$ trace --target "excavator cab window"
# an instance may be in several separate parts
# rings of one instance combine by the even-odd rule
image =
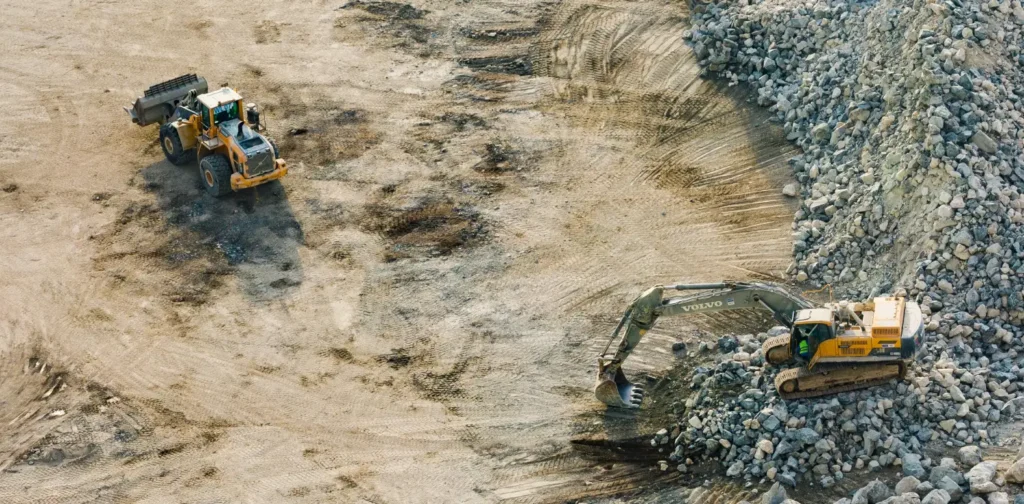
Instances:
[[[832,333],[831,328],[828,324],[822,323],[811,323],[811,324],[796,325],[797,339],[797,352],[803,359],[810,359],[816,352],[818,345],[824,341],[832,338]]]

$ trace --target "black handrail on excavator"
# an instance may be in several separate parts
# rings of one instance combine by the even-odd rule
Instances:
[[[647,290],[632,302],[613,332],[608,344],[598,359],[599,367],[595,392],[599,400],[610,406],[637,409],[642,401],[644,392],[641,386],[629,382],[622,370],[622,365],[638,344],[644,335],[654,324],[658,317],[675,315],[745,309],[763,309],[771,312],[776,321],[792,329],[796,311],[815,307],[812,303],[777,286],[763,283],[725,282],[704,284],[682,284],[667,286],[656,286]],[[665,290],[686,291],[713,291],[684,296],[663,298]],[[624,328],[625,332],[620,341],[615,355],[609,360],[606,356],[611,344]]]

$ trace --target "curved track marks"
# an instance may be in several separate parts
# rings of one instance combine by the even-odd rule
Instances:
[[[298,8],[271,1],[266,14],[282,20],[280,38],[254,46],[252,33],[222,29],[239,20],[213,17],[185,28],[221,33],[218,37],[181,37],[179,33],[113,33],[127,48],[98,43],[97,30],[46,49],[70,82],[55,82],[26,63],[0,77],[2,173],[29,188],[1,201],[0,235],[18,250],[1,266],[0,294],[20,301],[0,307],[18,340],[9,345],[0,371],[28,391],[40,378],[19,373],[36,345],[67,366],[80,384],[95,382],[125,399],[121,413],[68,415],[101,447],[103,457],[69,468],[68,465],[9,475],[0,496],[24,498],[23,488],[36,479],[36,496],[62,502],[149,498],[244,500],[251,492],[269,502],[546,502],[629,491],[663,475],[652,473],[651,454],[608,458],[603,448],[581,449],[572,438],[637,438],[664,420],[649,412],[606,411],[589,393],[596,355],[625,305],[641,289],[656,282],[774,276],[788,264],[790,211],[778,192],[789,151],[778,132],[730,94],[699,78],[689,49],[679,40],[686,19],[679,6],[658,6],[653,1],[509,5],[508,2],[425,3],[423,18]],[[202,303],[172,302],[162,293],[182,272],[136,251],[151,251],[175,224],[156,207],[151,215],[126,212],[159,198],[138,167],[161,167],[152,132],[126,125],[118,104],[150,82],[182,68],[194,68],[215,82],[231,79],[269,106],[272,131],[316,127],[293,97],[317,97],[307,105],[354,114],[367,131],[382,132],[379,139],[352,147],[347,158],[299,158],[282,186],[307,234],[304,241],[291,237],[302,283],[274,299],[252,299],[239,291],[245,272],[227,271]],[[484,181],[502,189],[470,200],[488,225],[488,241],[446,257],[382,261],[383,240],[347,220],[385,188],[406,202]],[[650,334],[628,368],[655,374],[672,365],[671,343],[694,328],[732,328],[753,323],[744,314],[663,323]],[[480,174],[474,167],[488,144],[505,142],[524,152],[523,170]],[[495,43],[457,24],[476,21],[464,9],[509,29],[516,43]],[[501,65],[475,69],[457,62],[494,56],[499,63],[526,58],[534,75],[499,73]],[[99,17],[89,22],[128,31],[139,12],[96,6]],[[8,454],[26,448],[52,428],[25,423]],[[445,114],[469,112],[478,122],[436,138],[429,131],[446,131]],[[139,423],[139,445],[110,438],[125,418]],[[403,31],[439,34],[424,46],[394,43]],[[247,215],[260,201],[231,200],[226,210]],[[63,46],[96,47],[95,62]],[[123,70],[102,64],[123,60],[123,51],[136,55]],[[339,242],[346,248],[340,261],[322,247]],[[37,404],[15,393],[19,415]],[[109,240],[87,238],[123,225]],[[240,8],[249,26],[264,20]],[[166,8],[144,0],[133,10]],[[94,191],[111,191],[110,198],[93,201]],[[337,208],[337,215],[316,214],[315,208]]]

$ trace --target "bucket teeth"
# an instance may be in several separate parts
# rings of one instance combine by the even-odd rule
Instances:
[[[621,408],[638,408],[641,406],[645,393],[643,386],[632,383],[628,380],[620,369],[615,374],[614,379],[604,374],[599,375],[597,384],[595,388],[595,394],[599,400],[609,406]]]

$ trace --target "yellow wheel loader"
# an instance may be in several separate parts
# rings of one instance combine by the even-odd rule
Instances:
[[[226,87],[210,92],[206,80],[192,73],[151,86],[131,107],[124,107],[133,122],[141,126],[159,124],[160,143],[167,160],[176,165],[184,165],[198,160],[200,177],[207,191],[217,197],[279,179],[287,174],[287,164],[280,156],[275,143],[264,135],[265,127],[261,125],[259,111],[255,104],[246,104],[238,93]]]
[[[921,309],[917,303],[895,296],[877,297],[864,303],[838,302],[819,306],[778,286],[764,283],[725,282],[710,284],[686,284],[652,287],[633,301],[621,319],[599,360],[596,395],[599,400],[612,407],[636,408],[640,406],[645,391],[625,377],[621,366],[659,317],[742,309],[763,309],[771,313],[774,319],[788,328],[790,333],[768,339],[761,347],[766,364],[777,366],[796,364],[801,366],[780,371],[775,378],[776,389],[783,399],[814,397],[875,386],[905,375],[906,365],[917,357],[924,326]],[[695,294],[664,298],[665,290],[699,291]],[[608,359],[607,350],[625,327],[615,355]]]

